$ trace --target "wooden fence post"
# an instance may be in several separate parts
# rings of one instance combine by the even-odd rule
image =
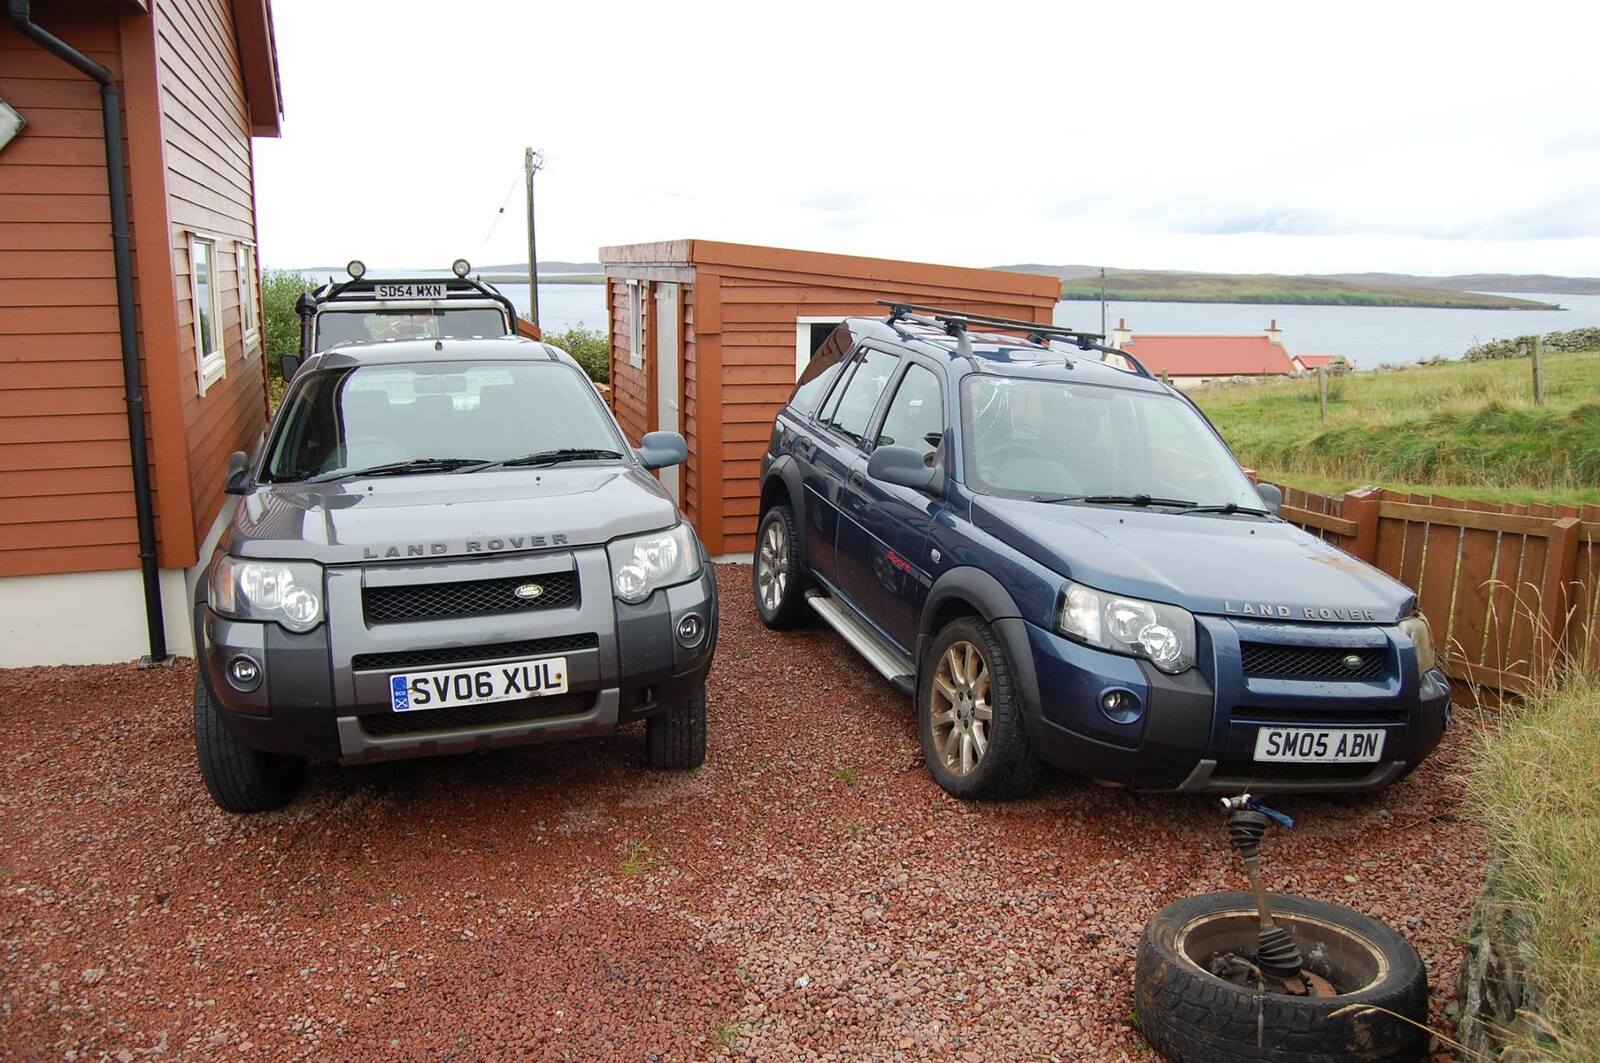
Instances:
[[[1540,585],[1540,631],[1535,633],[1536,644],[1548,650],[1543,660],[1546,667],[1556,664],[1564,645],[1572,587],[1577,575],[1580,517],[1568,516],[1555,520],[1550,527],[1545,566]]]
[[[1530,336],[1531,344],[1531,354],[1533,397],[1536,405],[1543,405],[1543,381],[1541,357],[1541,341],[1538,335]]]
[[[1379,514],[1379,507],[1383,492],[1381,488],[1374,486],[1365,486],[1344,495],[1343,516],[1357,524],[1357,533],[1344,544],[1346,551],[1368,563],[1376,564]]]
[[[1328,410],[1328,388],[1326,366],[1318,366],[1317,371],[1317,381],[1319,394],[1320,420],[1325,422]]]

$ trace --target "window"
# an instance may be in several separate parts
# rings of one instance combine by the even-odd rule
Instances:
[[[251,245],[241,242],[236,244],[236,261],[244,353],[248,357],[252,349],[259,349],[259,309],[255,270],[255,249]]]
[[[642,286],[638,280],[628,280],[629,322],[629,364],[635,368],[644,368],[644,315]]]
[[[869,348],[863,352],[852,375],[838,390],[838,397],[831,400],[832,411],[824,417],[831,426],[859,444],[863,442],[867,428],[878,401],[894,371],[898,360],[896,356]]]
[[[226,364],[216,277],[215,244],[213,240],[190,234],[191,281],[199,394],[204,395],[211,384],[225,376]]]
[[[568,447],[615,453],[616,459],[592,459],[616,462],[626,452],[594,390],[580,371],[560,363],[452,362],[384,365],[373,364],[315,371],[290,393],[279,432],[270,446],[265,479],[275,482],[339,476],[380,465],[428,458],[491,462]]]
[[[925,464],[932,465],[942,439],[944,424],[941,389],[937,376],[923,365],[910,364],[889,406],[875,445],[895,445],[907,447],[921,454]]]
[[[448,309],[394,310],[356,310],[324,311],[317,316],[316,349],[320,351],[351,343],[367,343],[400,340],[450,338],[455,339],[492,337],[506,335],[505,317],[500,309],[477,307],[456,307]]]

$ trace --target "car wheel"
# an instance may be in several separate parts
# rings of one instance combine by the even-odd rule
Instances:
[[[305,758],[269,753],[251,749],[240,742],[211,703],[203,678],[197,676],[194,700],[194,735],[200,773],[207,789],[215,803],[225,811],[242,814],[258,813],[282,808],[295,798],[303,785],[306,768]]]
[[[810,584],[801,571],[798,560],[796,527],[792,511],[787,505],[777,505],[768,510],[759,527],[752,575],[754,600],[761,620],[769,628],[782,629],[800,626],[808,611],[803,595]]]
[[[705,688],[703,682],[685,702],[661,712],[646,720],[646,756],[649,767],[667,770],[687,770],[701,766],[705,761],[707,716]]]
[[[1260,1061],[1316,1060],[1320,1063],[1385,1063],[1421,1059],[1429,1046],[1427,972],[1415,949],[1391,928],[1357,911],[1296,896],[1272,894],[1269,898],[1275,921],[1293,934],[1311,973],[1321,980],[1321,992],[1293,994],[1264,987],[1249,959],[1258,940],[1259,922],[1254,897],[1249,893],[1229,892],[1186,897],[1159,910],[1145,926],[1136,965],[1135,1003],[1139,1026],[1148,1043],[1168,1061],[1192,1063],[1222,1059]]]
[[[989,626],[977,617],[962,617],[946,625],[936,636],[924,668],[917,700],[920,738],[926,765],[938,784],[953,796],[965,799],[1012,797],[1030,791],[1039,771],[1024,729],[1021,704],[1006,651]]]

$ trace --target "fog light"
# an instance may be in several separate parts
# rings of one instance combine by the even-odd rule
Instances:
[[[1125,689],[1115,688],[1103,692],[1100,697],[1098,703],[1103,714],[1114,722],[1121,723],[1129,723],[1138,718],[1141,710],[1140,701],[1137,695]]]
[[[704,632],[704,623],[699,615],[690,613],[679,620],[677,627],[677,637],[683,645],[692,647],[700,642]]]
[[[227,677],[231,685],[241,691],[247,692],[255,690],[260,684],[262,676],[260,664],[249,656],[241,655],[233,658],[229,663],[226,670]]]
[[[347,272],[353,280],[361,280],[364,276],[366,272],[366,266],[359,260],[351,260],[347,265]]]
[[[459,278],[465,278],[471,270],[470,263],[465,258],[457,258],[452,264],[452,272]]]

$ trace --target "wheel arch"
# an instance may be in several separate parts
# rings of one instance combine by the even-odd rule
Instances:
[[[802,563],[808,564],[809,559],[805,531],[806,527],[805,500],[800,470],[797,463],[789,455],[782,455],[773,461],[762,479],[760,496],[758,522],[775,505],[787,505],[793,514],[796,530],[796,552]]]
[[[939,630],[952,620],[962,616],[976,616],[989,625],[1005,649],[1028,717],[1036,717],[1039,709],[1038,683],[1025,623],[1013,597],[994,575],[973,566],[963,566],[947,570],[934,582],[922,609],[916,641],[914,658],[917,689],[921,689],[928,652]]]

